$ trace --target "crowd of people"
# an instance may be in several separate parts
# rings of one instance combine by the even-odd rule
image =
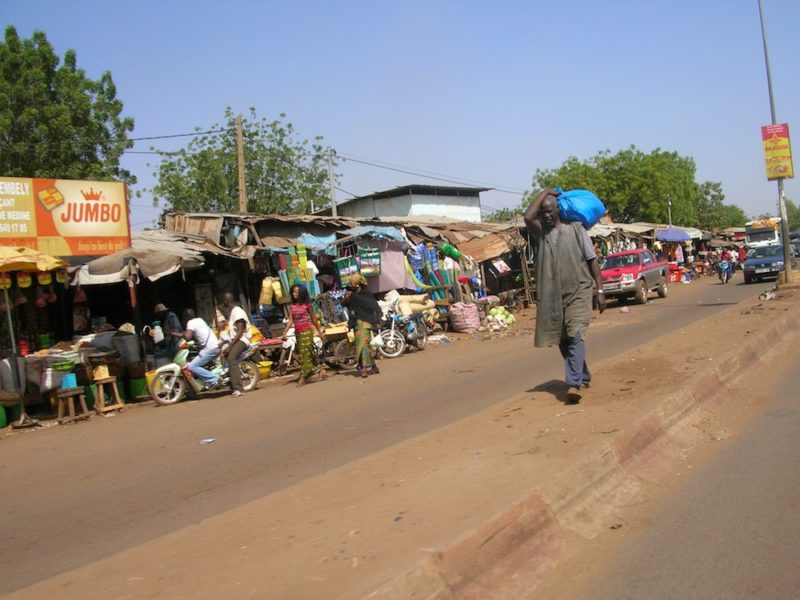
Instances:
[[[212,327],[191,308],[184,309],[182,320],[162,302],[154,307],[154,326],[148,330],[154,346],[155,357],[172,361],[179,349],[181,341],[194,342],[197,353],[187,366],[192,376],[202,383],[205,390],[220,388],[220,378],[206,367],[218,359],[228,366],[231,395],[237,397],[244,393],[238,359],[251,345],[252,324],[245,310],[237,304],[231,292],[222,295],[219,337]],[[295,336],[300,368],[297,384],[302,387],[308,381],[325,379],[324,368],[314,360],[314,333],[324,340],[325,332],[313,308],[307,289],[303,285],[296,284],[291,287],[282,339],[291,335]],[[381,322],[381,309],[374,296],[368,289],[366,279],[359,274],[351,278],[342,302],[348,309],[350,317],[349,327],[354,331],[355,355],[359,377],[365,378],[380,372],[373,358],[370,342]]]

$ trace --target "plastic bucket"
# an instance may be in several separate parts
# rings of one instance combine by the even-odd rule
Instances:
[[[128,380],[129,382],[131,399],[135,399],[141,397],[145,397],[149,396],[148,388],[148,383],[146,378],[133,378]]]
[[[74,373],[67,373],[62,377],[60,385],[61,389],[68,389],[77,387],[77,375]]]
[[[85,400],[89,409],[93,409],[95,404],[96,398],[96,384],[92,384],[84,386]]]
[[[259,374],[261,379],[265,379],[269,377],[273,363],[270,361],[259,361],[258,366]]]

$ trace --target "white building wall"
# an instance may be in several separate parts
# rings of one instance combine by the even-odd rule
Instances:
[[[415,194],[375,200],[371,199],[366,199],[355,201],[339,207],[337,211],[339,215],[347,217],[398,217],[407,216],[430,217],[444,217],[455,220],[471,222],[481,222],[480,201],[478,197],[470,197],[423,195]]]
[[[476,196],[445,196],[423,195],[414,194],[413,199],[411,216],[437,216],[461,221],[474,222],[481,222],[480,199]]]

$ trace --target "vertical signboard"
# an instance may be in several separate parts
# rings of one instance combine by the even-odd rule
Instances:
[[[55,256],[105,255],[130,246],[130,232],[126,185],[119,182],[106,182],[0,177],[0,244],[30,247]]]
[[[761,131],[767,178],[769,181],[788,178],[793,178],[793,167],[788,123],[762,126]]]

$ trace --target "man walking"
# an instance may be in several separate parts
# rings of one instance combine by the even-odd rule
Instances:
[[[535,347],[548,347],[557,343],[565,361],[567,401],[574,404],[581,399],[580,389],[590,386],[591,376],[586,361],[585,332],[590,322],[593,297],[600,312],[606,310],[599,264],[588,233],[580,222],[564,222],[560,220],[556,192],[548,188],[539,194],[524,215],[526,226],[537,242],[536,277],[537,311],[535,337]]]
[[[200,349],[199,354],[187,365],[190,372],[202,382],[206,389],[215,388],[219,379],[216,375],[204,367],[218,358],[220,354],[219,343],[217,337],[209,326],[201,317],[197,317],[193,309],[187,307],[183,314],[185,323],[184,337],[187,341],[194,339]]]
[[[243,394],[243,387],[241,381],[241,372],[238,360],[239,356],[249,347],[250,339],[250,322],[245,311],[235,303],[233,294],[227,291],[223,297],[223,306],[227,313],[228,327],[228,333],[230,341],[226,354],[226,359],[229,370],[230,381],[233,389],[232,396],[237,397]]]

